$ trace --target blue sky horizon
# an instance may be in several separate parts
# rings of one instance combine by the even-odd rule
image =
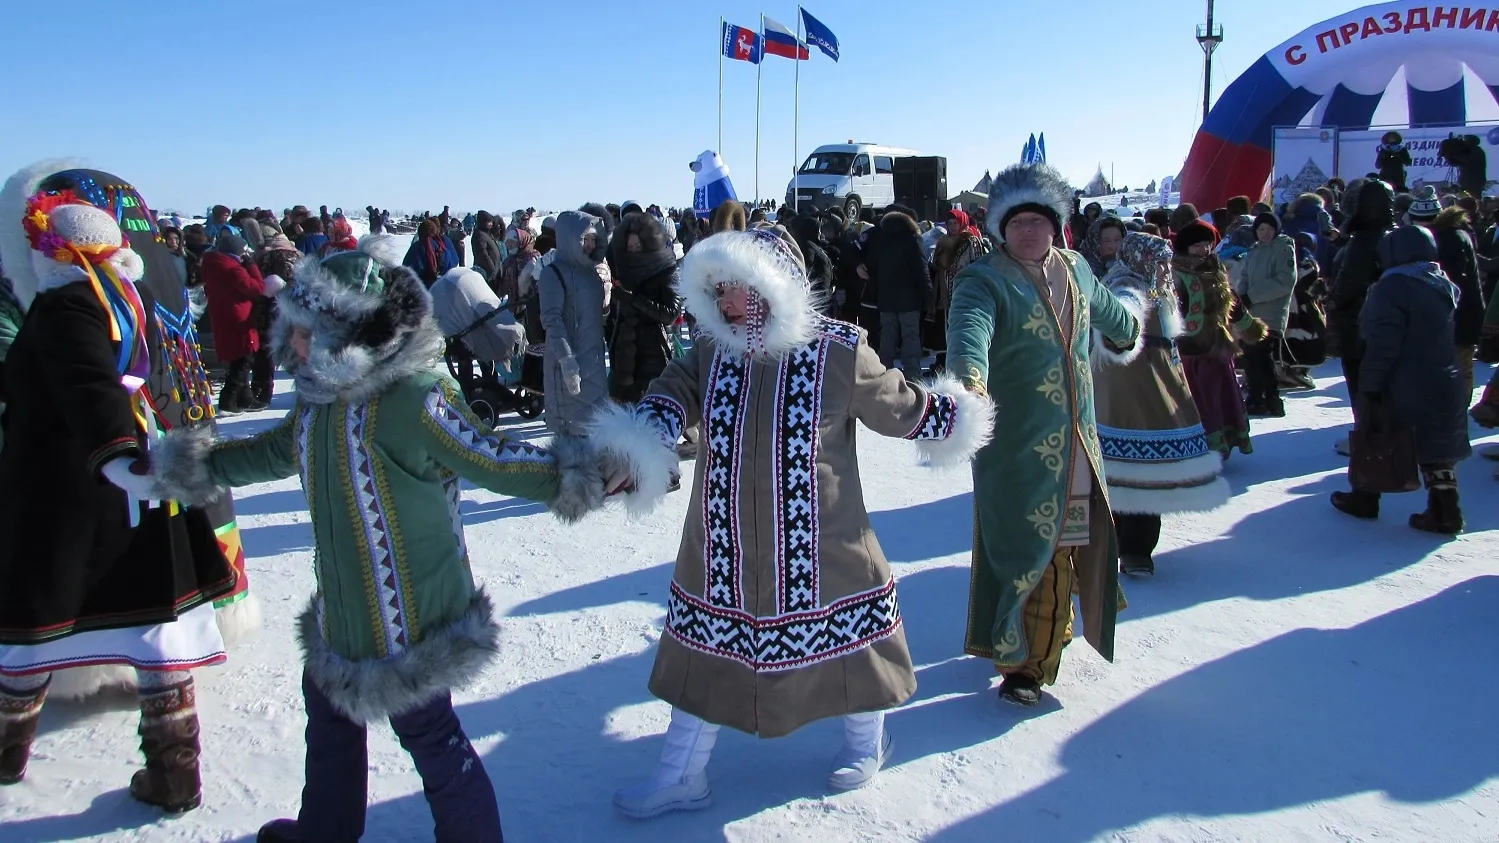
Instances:
[[[327,4],[123,4],[83,0],[71,4],[64,45],[55,8],[35,3],[9,10],[0,48],[12,67],[31,70],[0,106],[0,168],[6,175],[40,158],[73,157],[130,180],[155,208],[194,214],[213,203],[280,209],[298,204],[402,210],[560,208],[632,198],[674,207],[691,202],[690,160],[718,144],[718,18],[754,29],[762,12],[795,30],[796,4],[671,0],[642,4],[470,4],[415,14],[411,2],[367,0],[356,7]],[[842,57],[837,65],[817,51],[801,66],[799,140],[793,150],[793,61],[768,56],[762,68],[758,196],[781,199],[795,162],[818,145],[858,138],[947,156],[952,194],[1013,162],[1029,134],[1045,132],[1050,162],[1078,185],[1100,167],[1133,188],[1179,171],[1201,119],[1201,52],[1192,35],[1204,12],[1203,0],[1152,0],[1147,5],[1055,0],[1040,7],[1007,2],[952,4],[916,16],[849,0],[814,0],[808,8],[840,38]],[[1214,96],[1261,55],[1300,30],[1358,5],[1332,0],[1260,0],[1216,4],[1228,38],[1215,56]],[[723,61],[724,154],[742,200],[756,196],[756,66]]]

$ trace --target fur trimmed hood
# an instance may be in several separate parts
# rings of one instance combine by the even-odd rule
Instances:
[[[679,272],[678,291],[687,309],[698,320],[698,330],[712,338],[719,347],[736,354],[749,354],[752,350],[746,326],[730,324],[719,311],[719,284],[741,284],[759,295],[768,307],[763,326],[763,354],[774,359],[812,340],[817,331],[818,303],[805,274],[779,236],[771,232],[722,232],[700,241],[687,255]]]
[[[294,283],[277,295],[278,314],[270,332],[273,360],[294,377],[299,398],[312,404],[362,403],[397,381],[432,368],[444,349],[444,338],[434,319],[431,297],[416,274],[399,263],[402,255],[398,238],[392,235],[368,235],[359,242],[359,251],[338,253],[321,260],[314,256],[304,257],[297,265]],[[295,328],[304,328],[311,334],[310,355],[305,363],[291,348],[290,341]],[[356,288],[334,270],[361,272],[365,287]],[[378,282],[377,293],[368,290]]]
[[[1059,225],[1070,217],[1073,197],[1073,188],[1058,171],[1044,164],[1017,164],[1004,169],[992,179],[986,222],[987,230],[996,243],[1002,243],[1004,239],[1002,227],[1005,216],[1012,209],[1023,204],[1039,204],[1053,210]]]

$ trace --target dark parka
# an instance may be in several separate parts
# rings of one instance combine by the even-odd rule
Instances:
[[[789,229],[803,255],[806,267],[806,273],[814,293],[814,301],[822,315],[837,318],[832,297],[835,274],[833,262],[827,251],[821,246],[820,227],[815,217],[799,216],[791,220]]]
[[[1438,252],[1438,263],[1460,292],[1454,324],[1454,341],[1457,346],[1476,346],[1481,338],[1486,307],[1473,240],[1467,228],[1469,224],[1467,214],[1463,209],[1454,207],[1445,210],[1427,226],[1434,235]]]
[[[880,312],[902,313],[922,311],[931,288],[930,277],[919,227],[911,217],[899,212],[888,212],[880,219],[877,236],[871,236],[864,251],[864,259]]]
[[[500,248],[493,235],[493,216],[487,212],[481,211],[476,216],[477,226],[471,237],[471,245],[473,256],[472,264],[474,269],[480,272],[493,288],[496,285],[502,261]]]
[[[1381,407],[1391,422],[1414,429],[1418,461],[1425,465],[1460,461],[1471,455],[1466,414],[1469,399],[1457,366],[1456,348],[1452,341],[1457,289],[1435,266],[1436,246],[1429,232],[1414,226],[1391,231],[1380,248],[1381,261],[1390,267],[1369,290],[1359,318],[1365,350],[1360,366],[1359,389],[1364,394],[1379,394]]]
[[[673,250],[660,223],[649,214],[633,213],[627,216],[614,231],[609,250],[612,277],[614,281],[612,297],[615,317],[610,353],[610,397],[620,401],[635,402],[641,398],[650,382],[664,371],[674,352],[669,330],[681,315],[681,303],[675,292],[677,265]],[[630,253],[626,247],[630,234],[639,236],[642,251]]]
[[[1382,271],[1377,247],[1384,234],[1394,227],[1394,195],[1389,185],[1382,181],[1370,179],[1350,185],[1344,199],[1344,210],[1348,215],[1346,244],[1336,259],[1328,313],[1329,328],[1337,337],[1344,356],[1355,358],[1359,356],[1359,314],[1369,289],[1379,278]]]

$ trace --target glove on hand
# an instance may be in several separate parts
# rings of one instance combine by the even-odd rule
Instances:
[[[144,501],[152,500],[154,482],[150,474],[137,474],[133,469],[141,462],[133,457],[117,457],[104,464],[101,468],[101,472],[109,482],[125,492],[133,499]]]

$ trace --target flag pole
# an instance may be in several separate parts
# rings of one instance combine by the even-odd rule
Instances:
[[[797,43],[794,54],[796,67],[794,89],[793,172],[793,182],[801,163],[799,157],[799,79],[801,62],[800,55],[800,49],[802,26],[800,5],[797,7]],[[793,210],[796,206],[796,201],[794,197],[793,202]]]
[[[761,95],[761,82],[763,75],[764,58],[762,45],[762,52],[761,59],[757,66],[756,124],[755,149],[755,202],[758,207],[760,200],[759,166],[760,160]],[[763,46],[763,41],[765,29],[763,12],[760,16],[760,24],[759,33]]]
[[[723,41],[724,19],[721,15],[718,34],[718,143],[715,151],[722,155],[723,147],[723,66],[724,50]]]

